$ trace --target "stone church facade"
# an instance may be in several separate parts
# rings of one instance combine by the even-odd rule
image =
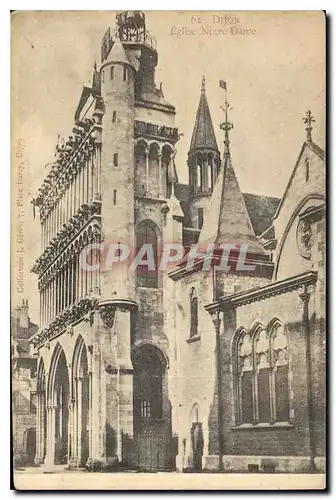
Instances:
[[[84,87],[76,110],[72,135],[56,148],[56,159],[34,202],[40,212],[42,251],[32,270],[38,275],[41,329],[31,338],[38,353],[35,464],[98,468],[130,467],[145,470],[300,471],[323,470],[325,449],[325,295],[324,152],[312,141],[311,114],[307,113],[307,140],[303,143],[282,200],[241,192],[235,173],[229,139],[230,125],[226,116],[224,124],[224,154],[220,152],[212,123],[204,78],[187,161],[190,183],[179,184],[174,160],[180,131],[174,126],[175,110],[155,83],[155,68],[159,59],[154,40],[146,30],[143,12],[119,12],[115,31],[108,29],[101,44],[101,64],[93,70],[92,87]],[[135,272],[127,264],[111,269],[103,265],[100,248],[112,244],[137,250],[145,244],[150,245],[157,263],[165,241],[183,247],[231,244],[247,248],[250,267],[242,268],[236,251],[230,252],[229,270],[206,264],[204,253],[191,267],[185,259],[167,271],[140,265]],[[90,255],[91,272],[83,271],[81,253],[89,244],[93,250]]]

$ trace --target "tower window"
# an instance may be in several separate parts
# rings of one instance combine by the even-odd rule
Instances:
[[[204,220],[204,209],[202,208],[198,208],[198,228],[201,229],[202,229],[203,224]]]
[[[110,79],[113,80],[114,78],[114,66],[111,66],[110,71]]]
[[[115,153],[113,156],[113,163],[114,167],[117,167],[118,165],[118,153]]]
[[[117,191],[115,188],[113,191],[113,204],[116,205],[117,199]]]
[[[192,288],[190,292],[190,337],[193,337],[198,335],[198,299],[195,288]]]
[[[124,67],[123,70],[123,77],[124,81],[127,81],[127,67]]]
[[[113,111],[112,120],[113,123],[117,122],[116,121],[116,115],[117,117],[116,111]]]
[[[154,269],[150,264],[150,256],[149,251],[145,253],[143,261],[148,261],[147,263],[139,264],[136,270],[137,275],[136,278],[137,286],[149,288],[158,288],[158,248],[157,235],[155,230],[151,223],[144,221],[138,225],[136,232],[136,253],[138,256],[144,244],[151,249],[154,262]]]
[[[308,158],[305,158],[305,167],[306,171],[305,169],[306,182],[310,181],[309,180],[310,168],[310,163]]]

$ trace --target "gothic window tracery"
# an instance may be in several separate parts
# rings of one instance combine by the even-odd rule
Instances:
[[[289,372],[288,349],[288,338],[282,325],[277,322],[268,330],[260,326],[257,330],[250,332],[243,330],[238,334],[238,338],[234,348],[234,361],[235,365],[234,380],[234,386],[236,405],[236,424],[250,424],[284,422],[288,422],[290,413],[289,400]]]

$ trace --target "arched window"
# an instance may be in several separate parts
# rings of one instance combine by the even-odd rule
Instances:
[[[156,232],[152,224],[148,222],[143,222],[138,225],[136,231],[136,255],[142,255],[141,261],[146,262],[142,265],[138,265],[136,270],[137,274],[137,286],[152,288],[158,288],[158,259],[157,236]]]
[[[163,408],[163,377],[165,368],[159,355],[159,351],[154,347],[150,345],[146,345],[139,348],[134,357],[134,406],[136,423],[146,420],[153,419],[158,419],[162,418]]]
[[[288,341],[287,336],[282,325],[276,324],[271,333],[271,347],[273,370],[272,377],[273,375],[274,392],[273,396],[274,400],[273,402],[274,406],[274,417],[276,421],[289,421],[289,393],[288,374],[289,370],[288,361]]]
[[[209,179],[209,186],[210,190],[212,190],[214,186],[214,182],[213,161],[213,156],[210,152],[210,154],[208,154],[208,159]]]
[[[306,182],[310,181],[309,180],[310,168],[310,163],[308,158],[305,158],[305,172]]]
[[[192,288],[190,294],[190,337],[193,337],[198,335],[198,298],[196,293],[195,288]]]
[[[196,186],[197,192],[198,192],[202,191],[204,183],[203,174],[203,158],[201,154],[198,154],[196,157]]]
[[[290,414],[289,408],[288,347],[288,342],[284,327],[277,321],[269,331],[260,327],[251,332],[243,330],[239,333],[234,349],[234,386],[236,405],[236,418],[237,424],[252,423],[263,423],[288,422]]]

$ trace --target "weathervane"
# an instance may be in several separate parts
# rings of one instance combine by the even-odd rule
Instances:
[[[305,129],[307,133],[307,142],[312,142],[312,137],[311,133],[313,128],[312,125],[313,122],[315,122],[315,120],[310,110],[309,110],[307,111],[306,112],[306,117],[303,118],[303,122],[307,125],[306,129]]]
[[[229,135],[229,131],[233,128],[233,124],[228,121],[228,110],[233,108],[230,108],[230,105],[227,100],[227,86],[225,81],[221,80],[220,80],[219,84],[221,88],[225,90],[225,101],[224,106],[221,106],[221,108],[224,112],[225,116],[225,120],[224,122],[220,124],[220,130],[224,130],[225,134],[224,145],[224,158],[229,156],[230,154],[229,143],[230,145]]]

